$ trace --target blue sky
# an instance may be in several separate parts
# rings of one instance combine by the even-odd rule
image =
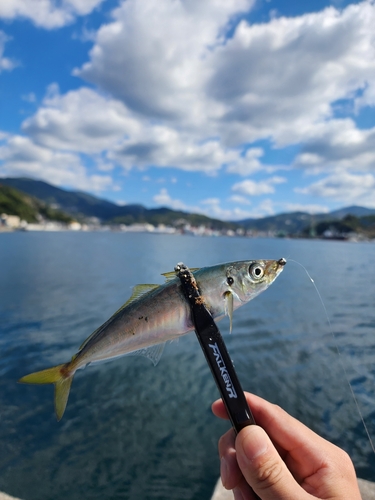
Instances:
[[[121,204],[140,203],[148,207],[163,206],[202,213],[222,219],[233,220],[292,211],[324,212],[352,204],[375,208],[375,1],[353,2],[347,1],[217,0],[0,0],[0,176],[25,176],[41,179],[63,188],[85,191]]]

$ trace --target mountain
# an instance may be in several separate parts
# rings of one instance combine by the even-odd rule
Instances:
[[[192,214],[163,207],[154,209],[150,209],[138,204],[120,206],[113,203],[79,191],[70,191],[58,188],[45,182],[28,178],[0,178],[0,184],[14,188],[38,199],[52,207],[63,211],[78,219],[85,219],[91,217],[95,217],[106,223],[122,224],[144,223],[174,225],[189,223],[196,226],[204,225],[213,229],[236,229],[238,224],[210,218],[200,214]]]
[[[310,229],[322,223],[327,223],[337,221],[352,216],[356,218],[361,219],[375,215],[375,209],[369,209],[364,207],[355,206],[351,206],[333,211],[329,213],[311,214],[303,212],[298,212],[284,213],[273,216],[266,217],[258,219],[248,219],[237,222],[247,230],[278,232],[282,234],[306,234],[306,230]]]
[[[348,215],[352,215],[358,217],[363,217],[373,215],[375,215],[375,209],[371,209],[363,207],[357,206],[350,206],[348,207],[347,207],[330,212],[330,216],[338,218],[341,219],[347,216]]]
[[[86,193],[76,191],[69,191],[55,187],[43,181],[35,180],[27,178],[4,178],[0,180],[1,184],[12,187],[37,198],[52,206],[60,209],[75,216],[98,217],[99,219],[106,220],[113,218],[121,214],[121,208],[113,203],[95,197]],[[129,210],[136,213],[142,206],[133,205],[129,206]]]
[[[247,230],[263,231],[270,232],[276,232],[288,234],[297,234],[304,230],[307,227],[319,221],[329,218],[329,214],[320,214],[314,215],[303,212],[293,212],[289,213],[284,213],[273,216],[270,216],[257,219],[248,219],[240,221],[238,223]]]
[[[138,204],[119,206],[113,203],[79,191],[70,191],[58,188],[42,181],[25,178],[5,178],[0,180],[0,184],[17,189],[40,203],[51,210],[59,209],[72,217],[82,220],[92,217],[96,217],[105,223],[116,224],[150,223],[154,225],[162,224],[178,226],[188,224],[195,226],[202,225],[216,230],[241,228],[246,231],[263,232],[269,232],[273,234],[294,236],[319,234],[332,226],[338,231],[342,231],[344,227],[356,229],[356,227],[373,232],[373,218],[375,214],[375,210],[357,206],[346,207],[329,213],[311,215],[304,212],[285,213],[257,219],[248,219],[240,221],[226,222],[199,214],[194,214],[173,210],[165,207],[150,209]],[[337,224],[345,218],[344,225]]]
[[[47,204],[32,196],[26,194],[13,187],[2,185],[0,178],[0,214],[4,213],[8,215],[16,215],[27,222],[32,223],[37,222],[42,217],[49,220],[54,220],[67,223],[72,221],[72,217],[59,210],[52,208]]]

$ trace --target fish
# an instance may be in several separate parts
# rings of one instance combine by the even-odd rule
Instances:
[[[162,354],[165,343],[186,334],[194,329],[190,308],[175,272],[163,273],[166,281],[163,285],[151,284],[136,285],[128,301],[86,339],[69,362],[29,374],[19,379],[19,383],[32,384],[54,384],[54,404],[56,417],[59,422],[65,411],[74,374],[78,370],[90,364],[106,361],[129,354],[138,354],[146,356],[156,365]],[[236,309],[253,299],[271,285],[284,268],[286,260],[282,258],[278,260],[252,260],[231,262],[203,268],[191,269],[206,307],[217,322],[225,316],[229,316],[231,332],[233,313]]]

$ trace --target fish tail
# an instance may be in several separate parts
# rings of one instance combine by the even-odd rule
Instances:
[[[69,371],[70,363],[66,363],[47,369],[29,374],[19,379],[19,383],[36,384],[46,384],[53,383],[55,388],[54,393],[54,403],[57,420],[60,421],[65,411],[72,381],[73,379],[74,371]]]

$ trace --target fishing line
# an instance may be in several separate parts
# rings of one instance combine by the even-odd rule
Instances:
[[[349,378],[343,359],[343,356],[340,350],[336,336],[333,330],[331,322],[325,305],[321,295],[313,279],[307,270],[302,264],[297,261],[293,259],[288,259],[288,262],[293,262],[299,265],[306,273],[309,279],[313,285],[318,296],[326,316],[326,317],[330,332],[334,341],[334,345],[339,358],[340,363],[343,371],[356,407],[372,449],[372,450],[375,455],[375,447],[372,439],[369,432],[360,408],[358,401],[351,384]]]

